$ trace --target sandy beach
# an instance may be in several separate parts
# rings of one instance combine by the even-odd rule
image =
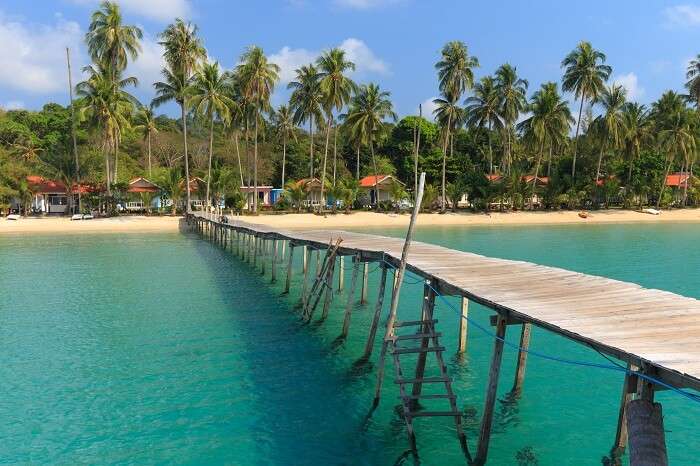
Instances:
[[[579,217],[577,211],[537,212],[517,212],[482,214],[467,213],[421,214],[418,221],[418,226],[499,226],[576,224],[585,225],[596,224],[700,222],[700,209],[686,209],[682,210],[664,211],[658,216],[633,211],[603,210],[589,213],[589,217],[585,219]],[[62,217],[25,218],[15,221],[0,219],[0,234],[51,233],[77,234],[92,233],[120,233],[175,232],[179,231],[181,217],[137,216],[125,216],[105,219],[97,219],[86,221],[72,221]],[[354,212],[348,215],[341,213],[329,214],[324,217],[312,214],[298,214],[243,216],[242,219],[248,222],[295,229],[301,228],[358,229],[365,227],[406,227],[410,217],[407,213],[402,215],[367,212]]]

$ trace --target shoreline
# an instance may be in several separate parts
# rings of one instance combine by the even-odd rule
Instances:
[[[628,210],[604,210],[589,212],[588,218],[580,218],[577,211],[529,212],[495,212],[488,215],[481,213],[449,213],[444,214],[428,213],[419,214],[418,227],[454,227],[576,225],[635,224],[700,223],[700,209],[664,210],[659,216]],[[129,233],[174,233],[180,231],[181,217],[159,216],[124,216],[84,221],[72,221],[64,217],[25,218],[15,221],[0,219],[0,234],[44,234]],[[354,212],[348,215],[341,213],[320,216],[308,213],[249,216],[236,217],[247,222],[289,229],[347,229],[360,230],[364,227],[373,228],[407,227],[410,218],[410,214],[402,214],[367,212]]]

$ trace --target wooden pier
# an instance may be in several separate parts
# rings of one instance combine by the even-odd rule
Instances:
[[[424,302],[414,322],[388,321],[381,358],[376,403],[382,382],[384,354],[392,356],[410,438],[413,444],[412,418],[422,416],[454,416],[460,440],[464,441],[461,418],[441,355],[445,349],[432,314],[436,294],[462,297],[462,317],[467,318],[469,300],[496,311],[492,321],[495,337],[489,380],[485,382],[486,398],[475,457],[467,454],[471,464],[486,463],[506,330],[514,325],[520,333],[520,347],[514,377],[513,393],[519,394],[523,385],[532,325],[586,345],[619,360],[632,371],[621,375],[622,394],[616,440],[611,442],[613,455],[618,455],[630,444],[632,465],[651,464],[638,461],[640,451],[651,448],[659,455],[653,464],[666,464],[665,446],[650,446],[646,440],[663,443],[661,406],[653,400],[653,392],[669,388],[700,390],[700,301],[664,291],[644,288],[636,284],[526,262],[493,258],[414,241],[406,265],[407,270],[424,279]],[[364,358],[370,358],[380,318],[388,269],[400,267],[404,239],[335,230],[284,230],[246,222],[231,217],[212,220],[200,214],[189,214],[186,221],[194,228],[211,239],[226,244],[241,257],[264,271],[265,260],[272,260],[272,269],[284,263],[285,291],[289,291],[295,251],[301,250],[304,316],[309,319],[320,301],[323,307],[322,315],[326,316],[335,287],[346,286],[342,281],[334,285],[333,272],[335,267],[347,267],[352,260],[352,275],[342,334],[347,335],[350,325],[355,289],[361,283],[359,301],[367,300],[368,263],[375,262],[381,267],[380,291]],[[444,399],[449,403],[448,411],[422,412],[414,408],[421,396],[421,386],[426,383],[441,383],[445,385]],[[419,354],[415,375],[403,376],[398,356],[410,352]],[[422,371],[426,358],[436,356],[441,373],[439,377],[424,377]],[[461,319],[457,352],[466,351],[467,320]],[[317,276],[310,276],[311,249],[317,252]],[[415,340],[419,346],[407,348],[397,344]],[[401,335],[396,331],[407,327],[414,328],[414,333]]]

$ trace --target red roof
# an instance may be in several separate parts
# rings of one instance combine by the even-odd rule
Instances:
[[[34,193],[41,194],[56,193],[65,194],[67,190],[65,184],[59,181],[46,179],[40,176],[35,175],[31,175],[26,178]],[[74,194],[80,193],[83,194],[98,191],[97,187],[84,184],[79,185],[74,185],[70,191]]]
[[[258,193],[259,192],[268,192],[272,190],[274,186],[257,186]],[[241,192],[253,192],[255,191],[255,187],[253,186],[241,186],[240,189]]]
[[[487,174],[486,177],[489,181],[493,182],[500,181],[500,179],[503,177],[499,174]]]
[[[142,177],[137,178],[133,179],[129,182],[129,186],[127,191],[131,193],[144,193],[142,192],[155,193],[160,192],[160,187],[146,179]]]
[[[317,178],[313,177],[315,178],[304,178],[299,180],[294,183],[296,187],[304,187],[304,188],[308,187],[309,184],[314,185],[311,187],[318,187],[320,190],[321,181]]]
[[[549,181],[549,177],[537,177],[537,184],[546,185],[547,185]],[[527,183],[531,183],[535,178],[535,175],[525,175],[521,178]]]
[[[201,185],[206,185],[206,181],[199,177],[195,177],[190,179],[189,188],[190,192],[197,192],[201,183]],[[184,186],[184,179],[182,183]]]
[[[606,182],[615,180],[617,178],[613,175],[611,175],[606,178],[601,178],[596,181],[596,185],[599,186],[603,186]]]
[[[371,188],[375,186],[375,180],[377,184],[381,184],[388,180],[396,181],[402,184],[398,179],[391,175],[384,175],[378,174],[380,175],[372,175],[366,176],[360,180],[360,187]]]
[[[673,187],[685,187],[690,184],[690,177],[689,173],[675,173],[669,174],[666,178],[666,186]]]

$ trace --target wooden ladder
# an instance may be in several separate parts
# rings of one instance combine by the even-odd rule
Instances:
[[[317,273],[316,278],[304,301],[305,305],[303,308],[302,316],[305,321],[310,321],[319,302],[325,291],[326,294],[326,302],[324,302],[324,314],[326,313],[332,296],[332,287],[335,261],[342,238],[337,238],[335,245],[331,242],[326,252],[320,269]]]
[[[458,438],[465,454],[469,456],[466,442],[466,438],[462,424],[462,414],[458,408],[456,399],[443,357],[445,347],[440,345],[439,338],[443,335],[436,331],[435,325],[438,321],[433,318],[433,313],[435,294],[430,286],[426,285],[422,319],[415,321],[395,321],[385,340],[387,351],[393,356],[395,372],[395,382],[399,387],[404,417],[411,446],[415,450],[416,444],[413,420],[418,417],[454,417]],[[414,377],[404,375],[401,365],[401,355],[418,355]],[[420,400],[446,400],[449,407],[445,410],[421,410]],[[434,355],[438,368],[438,374],[434,376],[425,376],[425,368],[428,355]],[[438,393],[422,394],[423,384],[442,385],[443,390]],[[397,334],[398,330],[416,328],[414,333]],[[419,342],[418,346],[411,345],[412,342]]]

